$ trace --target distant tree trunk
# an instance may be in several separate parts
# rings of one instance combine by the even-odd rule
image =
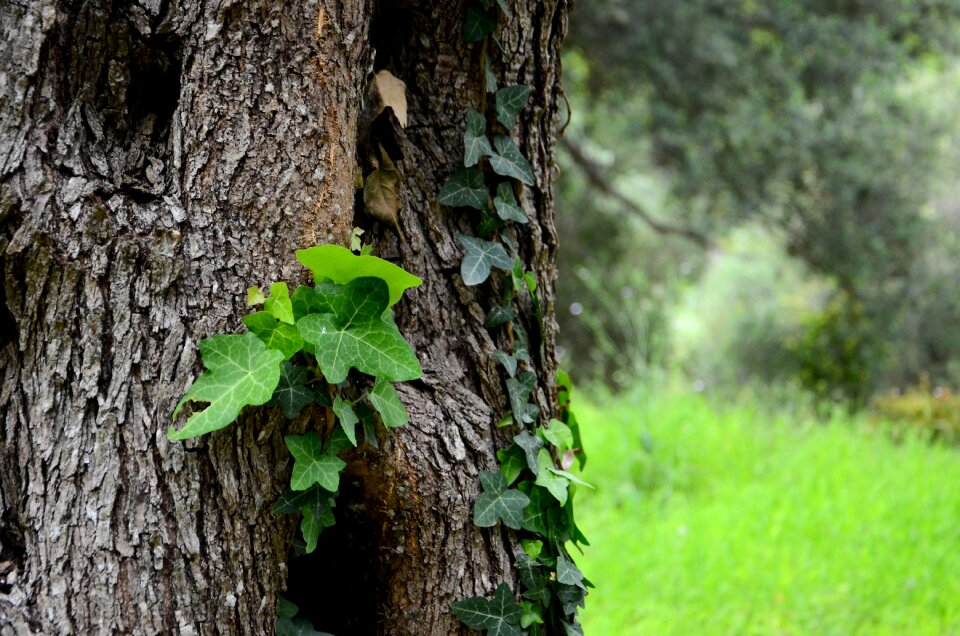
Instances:
[[[345,244],[353,224],[368,228],[379,256],[394,260],[426,281],[396,308],[398,323],[422,360],[424,379],[399,387],[412,421],[379,446],[355,451],[337,506],[338,526],[321,541],[316,576],[353,595],[349,603],[316,601],[331,626],[345,633],[450,634],[464,630],[448,611],[450,602],[511,582],[512,533],[478,530],[470,522],[479,469],[492,469],[500,439],[495,425],[507,403],[492,354],[497,347],[482,325],[487,302],[481,289],[464,287],[458,275],[460,247],[454,237],[472,222],[437,205],[435,193],[460,156],[465,108],[481,101],[482,77],[478,49],[461,44],[462,2],[365,0],[159,2],[37,0],[0,3],[0,426],[0,634],[273,634],[278,594],[284,590],[294,522],[269,511],[291,473],[282,434],[313,426],[308,417],[289,424],[273,409],[250,410],[241,422],[202,440],[174,444],[165,439],[173,407],[199,369],[196,344],[205,336],[238,329],[247,287],[279,280],[306,281],[293,250],[327,241]],[[544,382],[535,398],[549,414],[555,366],[553,304],[555,237],[551,192],[560,44],[565,28],[565,1],[517,0],[500,36],[503,83],[530,83],[534,93],[521,121],[521,147],[533,164],[538,183],[522,195],[532,222],[519,236],[521,256],[537,272],[546,320],[535,363]],[[403,143],[401,224],[406,242],[354,211],[358,124],[369,75],[383,67],[407,83],[410,118]]]

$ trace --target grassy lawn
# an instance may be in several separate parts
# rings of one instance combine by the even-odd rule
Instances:
[[[807,416],[762,410],[748,400],[716,405],[697,395],[672,392],[590,401],[580,390],[575,405],[589,459],[584,475],[597,489],[577,491],[577,521],[593,544],[577,562],[596,586],[582,615],[587,635],[838,635],[960,635],[960,450],[931,446],[912,438],[896,444],[861,420],[837,417],[828,424],[817,423]]]

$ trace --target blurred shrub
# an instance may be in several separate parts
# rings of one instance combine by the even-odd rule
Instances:
[[[929,435],[934,440],[942,440],[954,443],[960,442],[960,397],[949,389],[938,387],[931,391],[928,380],[903,392],[892,392],[872,399],[871,410],[876,419],[886,424],[892,425],[895,433],[901,435],[909,431],[919,431]]]

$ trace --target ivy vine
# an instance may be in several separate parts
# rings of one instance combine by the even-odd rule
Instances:
[[[310,403],[331,408],[337,418],[332,430],[285,436],[284,441],[294,461],[289,489],[280,496],[272,511],[279,514],[301,514],[300,528],[307,553],[314,551],[321,531],[335,524],[333,512],[341,473],[347,464],[338,455],[358,444],[358,425],[366,442],[376,446],[376,421],[388,429],[404,425],[409,417],[392,383],[417,379],[423,374],[417,357],[396,326],[391,308],[407,289],[420,285],[422,280],[389,262],[362,252],[361,256],[334,244],[296,251],[297,259],[312,272],[316,286],[298,286],[291,295],[285,282],[271,284],[268,295],[255,286],[248,290],[248,305],[261,308],[243,318],[247,333],[215,335],[200,342],[199,349],[206,370],[191,385],[173,413],[175,419],[188,402],[206,403],[206,407],[193,412],[180,430],[171,427],[167,436],[172,440],[193,438],[224,428],[236,420],[244,406],[272,405],[280,408],[287,419],[297,417]],[[278,629],[291,620],[293,615],[282,615]],[[352,369],[359,373],[354,382],[347,381]],[[364,387],[355,398],[357,386]]]
[[[488,283],[493,299],[484,326],[511,346],[494,354],[503,369],[510,409],[501,418],[498,426],[511,428],[512,443],[497,452],[499,471],[480,473],[481,492],[474,503],[474,525],[485,528],[501,524],[516,532],[522,549],[514,556],[520,583],[517,595],[502,582],[491,598],[475,597],[453,602],[452,611],[467,626],[494,636],[556,634],[583,635],[577,616],[591,585],[574,563],[566,545],[580,546],[589,544],[575,523],[573,501],[577,486],[588,486],[568,470],[576,463],[585,463],[577,420],[570,409],[571,381],[561,370],[556,379],[557,418],[545,421],[531,399],[539,380],[531,360],[529,339],[519,319],[532,308],[528,321],[542,328],[543,319],[535,274],[524,269],[514,237],[530,220],[517,199],[523,187],[536,185],[532,168],[511,135],[531,95],[529,85],[498,86],[488,45],[501,20],[512,17],[505,0],[476,0],[467,6],[464,23],[464,41],[480,45],[484,82],[483,104],[467,110],[463,135],[464,157],[443,185],[437,198],[441,204],[473,214],[477,236],[458,235],[465,252],[461,265],[461,277],[468,287]],[[491,108],[486,95],[494,95]]]

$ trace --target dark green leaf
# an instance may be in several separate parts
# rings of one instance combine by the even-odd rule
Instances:
[[[546,449],[541,449],[537,457],[537,461],[538,469],[535,483],[539,486],[547,489],[557,500],[561,506],[567,502],[569,482],[565,477],[558,475],[554,472],[555,467],[552,459],[549,453]]]
[[[554,497],[546,490],[529,481],[518,484],[518,489],[527,494],[531,502],[524,510],[522,528],[552,540],[566,541],[569,536],[566,532],[562,510]]]
[[[298,607],[293,603],[284,597],[280,595],[278,606],[278,618],[293,618],[299,611]]]
[[[489,195],[485,185],[482,171],[476,166],[470,167],[459,167],[445,182],[438,195],[438,203],[452,207],[471,207],[481,211],[487,207]]]
[[[530,94],[530,87],[526,85],[505,86],[496,92],[496,106],[497,120],[509,130],[513,129],[516,123],[516,119],[519,114],[525,107],[528,101]]]
[[[472,108],[467,110],[467,123],[464,135],[464,165],[468,167],[476,165],[483,156],[488,156],[493,154],[492,148],[486,134],[486,122],[484,116]]]
[[[478,42],[494,31],[497,25],[497,18],[495,12],[481,7],[473,6],[469,6],[466,11],[464,26],[464,41],[469,44]]]
[[[489,53],[485,51],[484,54],[484,65],[485,87],[487,93],[494,93],[498,90],[498,85],[496,76]]]
[[[476,597],[454,602],[451,607],[454,614],[465,624],[472,629],[481,630],[486,630],[488,635],[505,636],[519,636],[523,633],[516,626],[523,614],[523,610],[514,599],[509,587],[502,582],[495,592],[492,600]]]
[[[271,510],[276,514],[294,514],[298,512],[303,508],[307,506],[313,507],[332,506],[336,494],[326,490],[319,485],[315,485],[304,491],[286,490],[279,498]]]
[[[457,238],[466,249],[466,254],[461,265],[461,274],[466,285],[476,285],[485,281],[489,276],[492,267],[508,270],[512,268],[513,263],[502,246],[498,243],[467,236],[461,234]]]
[[[528,185],[535,185],[535,179],[529,162],[524,158],[516,144],[510,137],[502,136],[496,136],[494,140],[495,153],[490,156],[490,165],[494,172],[503,176],[514,178]]]
[[[288,361],[284,361],[281,366],[279,382],[268,404],[281,407],[285,416],[289,419],[296,417],[306,405],[315,401],[315,392],[306,385],[310,374],[306,368],[295,365]]]
[[[527,401],[533,390],[524,380],[527,376],[526,373],[517,378],[511,378],[506,381],[509,398],[515,421],[522,423],[530,423],[534,422],[538,409]]]
[[[511,528],[520,529],[524,509],[529,502],[528,497],[519,491],[509,489],[503,473],[484,471],[480,474],[481,485],[484,492],[477,497],[474,509],[474,524],[479,527],[490,527],[496,525],[498,520],[502,520],[504,524]]]
[[[209,403],[206,408],[191,415],[183,429],[177,431],[171,427],[168,432],[168,438],[174,440],[195,437],[223,428],[235,420],[245,405],[263,405],[271,399],[280,379],[280,365],[284,355],[279,351],[267,348],[257,336],[251,333],[240,335],[218,335],[201,341],[199,346],[201,357],[207,370],[197,378],[177,406],[173,414],[175,419],[184,404],[189,401]]]
[[[357,446],[356,433],[356,424],[360,421],[354,410],[351,403],[342,399],[338,394],[334,400],[332,407],[334,412],[338,419],[340,426],[347,438],[353,446]]]
[[[504,367],[510,377],[515,376],[517,369],[517,361],[515,357],[502,351],[497,351],[493,354]]]
[[[514,437],[515,444],[524,452],[528,469],[537,475],[539,471],[539,466],[537,460],[538,455],[543,446],[543,442],[539,437],[532,435],[526,430]]]
[[[526,458],[522,449],[515,444],[511,444],[508,448],[497,451],[497,456],[500,463],[500,469],[509,487],[527,466]]]
[[[569,585],[582,586],[582,581],[584,577],[582,573],[570,559],[561,550],[557,556],[557,581],[563,584]]]
[[[516,314],[513,308],[509,306],[504,306],[494,305],[486,316],[484,326],[489,329],[508,323],[516,318]]]
[[[498,185],[496,197],[494,199],[494,205],[499,217],[505,221],[515,221],[524,224],[529,222],[528,217],[524,211],[517,203],[511,184],[506,182],[502,182]]]

